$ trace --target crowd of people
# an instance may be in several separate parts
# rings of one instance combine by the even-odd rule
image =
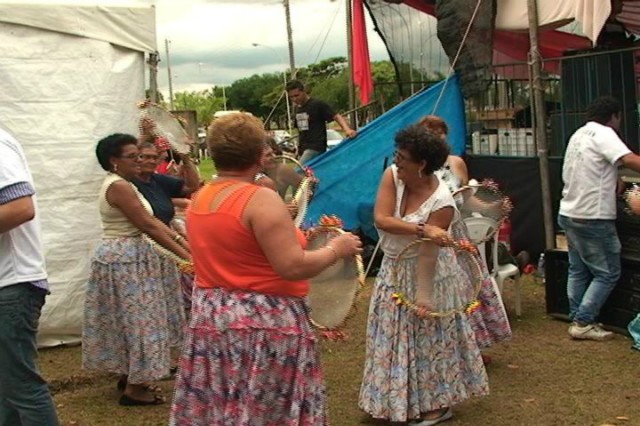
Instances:
[[[189,155],[172,154],[166,140],[145,130],[138,136],[115,133],[97,142],[96,159],[106,174],[97,198],[104,236],[95,250],[85,296],[82,344],[83,368],[115,374],[121,406],[141,406],[167,403],[156,382],[177,372],[170,416],[170,425],[326,425],[327,399],[316,336],[309,318],[309,280],[341,259],[362,253],[361,239],[347,231],[323,247],[308,251],[304,233],[294,225],[292,207],[283,200],[284,193],[300,184],[300,177],[273,160],[279,151],[259,119],[239,112],[215,120],[208,129],[207,143],[218,174],[203,186]],[[433,426],[453,417],[452,407],[468,399],[490,393],[482,349],[511,338],[511,330],[500,294],[486,266],[482,263],[477,309],[438,316],[427,315],[434,307],[430,294],[438,294],[443,304],[455,304],[464,290],[476,285],[463,270],[451,242],[469,239],[454,193],[470,180],[463,159],[449,154],[446,123],[439,116],[427,116],[396,134],[394,163],[383,172],[373,212],[384,255],[373,289],[366,328],[366,353],[358,406],[374,418],[420,426]],[[21,145],[9,134],[0,130],[0,320],[0,425],[58,425],[50,392],[37,367],[36,331],[38,319],[48,291],[33,183]],[[596,323],[598,312],[620,275],[620,245],[615,232],[615,190],[619,163],[640,172],[640,157],[630,152],[615,133],[620,123],[620,106],[614,98],[600,98],[589,108],[588,123],[574,134],[569,143],[563,171],[564,187],[558,222],[567,232],[570,264],[568,288],[572,322],[569,333],[575,339],[605,340],[611,335]],[[357,134],[324,102],[308,97],[301,82],[293,81],[286,87],[295,105],[303,163],[327,149],[320,128],[335,119],[350,138]],[[419,250],[400,256],[408,245],[417,239],[430,238]],[[394,300],[398,290],[415,302],[412,310]],[[195,274],[178,269],[178,262],[193,263]],[[172,348],[182,348],[179,359],[173,358]]]

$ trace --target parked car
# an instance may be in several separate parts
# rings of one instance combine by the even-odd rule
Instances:
[[[338,144],[344,140],[344,136],[337,131],[332,129],[327,129],[327,148],[328,150],[333,148],[338,145]]]

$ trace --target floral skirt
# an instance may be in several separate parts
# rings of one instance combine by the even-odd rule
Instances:
[[[184,312],[176,309],[180,296],[177,269],[164,261],[142,237],[123,237],[102,240],[96,249],[85,294],[82,346],[84,368],[127,375],[129,382],[136,384],[160,379],[170,375],[170,347],[180,343],[184,324]]]
[[[481,285],[478,297],[480,304],[478,308],[473,310],[469,315],[469,319],[479,347],[483,349],[487,348],[496,343],[510,339],[513,335],[503,302],[494,278],[489,275],[486,265],[482,262],[483,273],[485,277]],[[457,221],[452,227],[453,238],[457,240],[469,240],[468,231],[463,221]]]
[[[164,287],[168,318],[170,345],[173,349],[182,347],[186,325],[186,312],[184,308],[182,274],[179,270],[174,260],[166,257],[160,256],[161,273],[162,281]]]
[[[321,426],[326,424],[326,398],[316,339],[310,324],[308,306],[304,298],[280,297],[248,292],[226,290],[221,288],[204,289],[196,286],[193,293],[191,318],[180,362],[170,420],[170,425],[209,426]]]
[[[194,286],[195,275],[193,273],[189,273],[183,272],[180,276],[181,287],[182,297],[182,301],[183,307],[186,313],[188,318],[190,317],[191,308],[192,304],[192,297]]]
[[[457,314],[445,317],[421,319],[403,305],[396,305],[391,295],[400,290],[412,301],[415,296],[417,258],[397,260],[385,256],[375,284],[370,305],[367,329],[365,366],[359,399],[359,407],[374,417],[391,421],[402,422],[419,418],[421,413],[458,404],[472,396],[481,396],[489,393],[488,380],[472,328],[466,314]],[[459,283],[460,274],[453,269],[456,264],[455,256],[449,250],[440,250],[434,290],[442,293],[449,292],[452,300],[456,298],[455,289],[469,284]],[[396,287],[392,285],[394,261],[398,263],[400,281]]]

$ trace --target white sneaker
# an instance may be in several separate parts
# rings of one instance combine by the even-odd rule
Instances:
[[[614,333],[605,330],[601,328],[600,324],[592,324],[584,326],[581,326],[576,323],[572,323],[568,330],[569,335],[574,339],[581,340],[589,340],[602,341],[611,339],[614,337]]]
[[[451,408],[447,408],[447,410],[440,416],[434,419],[427,419],[420,421],[409,422],[409,426],[433,426],[450,419],[454,416],[453,415]]]

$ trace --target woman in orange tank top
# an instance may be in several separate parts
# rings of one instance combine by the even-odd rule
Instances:
[[[261,159],[267,135],[259,119],[239,113],[219,118],[209,128],[208,143],[219,175],[195,195],[187,214],[187,230],[196,272],[191,319],[180,363],[170,421],[171,425],[241,426],[296,425],[320,426],[326,424],[326,397],[315,337],[310,324],[307,300],[308,280],[343,257],[350,257],[362,250],[358,237],[348,234],[333,239],[327,247],[312,251],[305,250],[306,239],[295,227],[284,203],[275,191],[255,185],[254,177],[263,167]]]

